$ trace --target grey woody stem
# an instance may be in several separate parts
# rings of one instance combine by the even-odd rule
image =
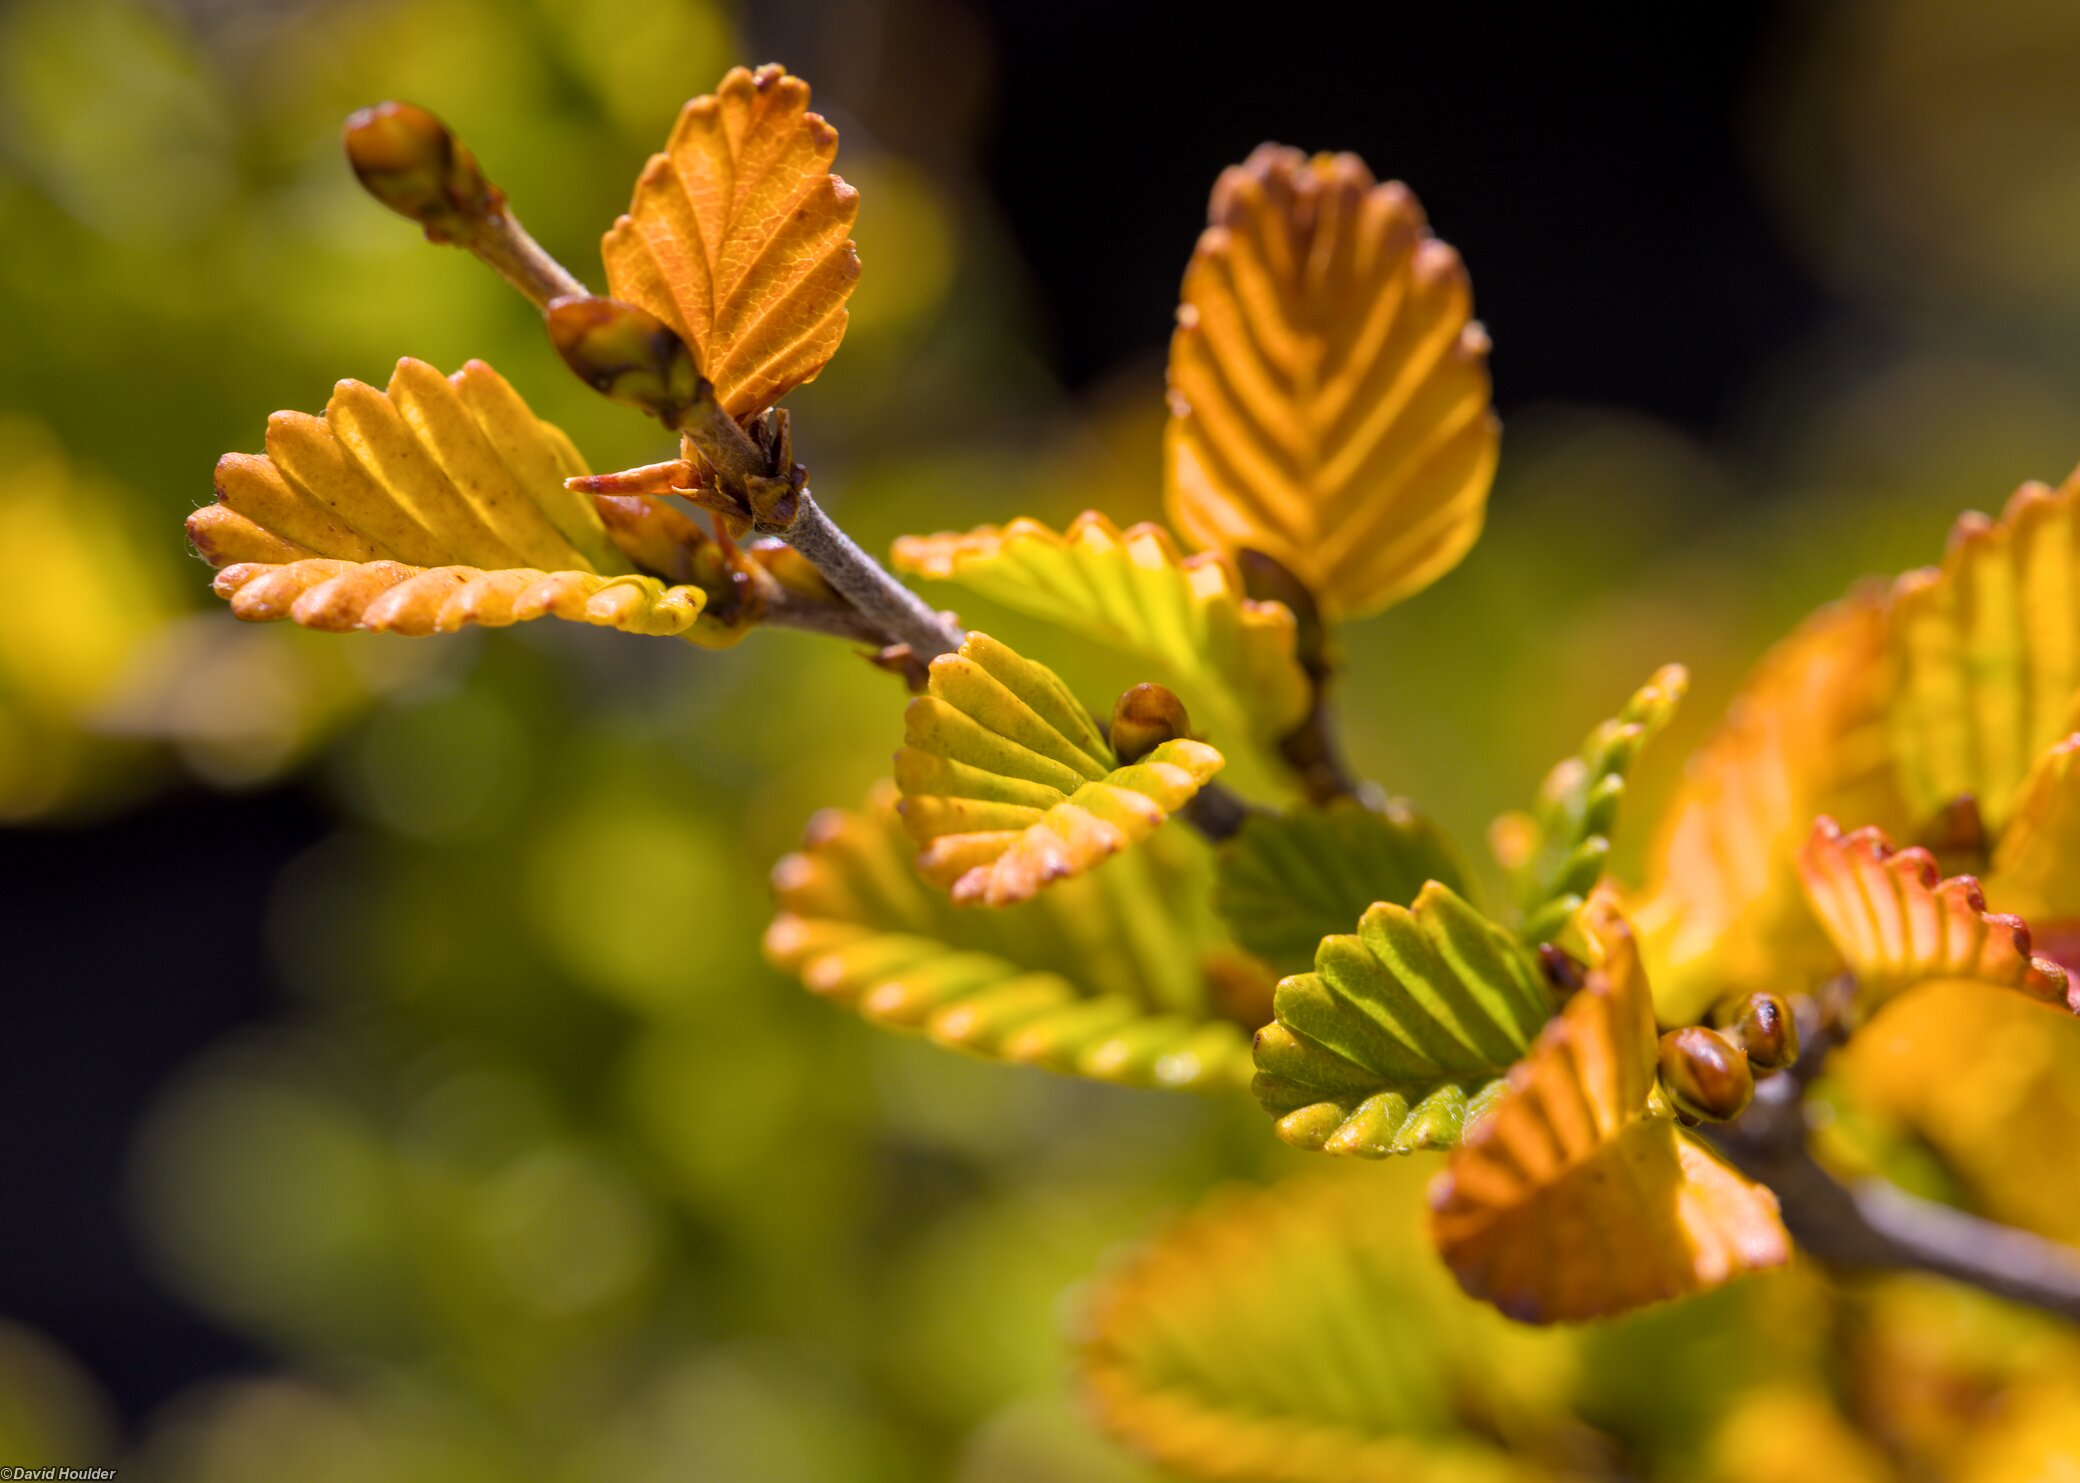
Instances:
[[[886,571],[831,520],[806,488],[800,491],[794,522],[778,534],[816,566],[833,588],[848,600],[893,643],[907,645],[914,656],[924,661],[956,651],[966,637],[961,629]]]
[[[1809,1151],[1806,1092],[1832,1037],[1822,1034],[1811,1038],[1797,1068],[1759,1081],[1752,1106],[1736,1122],[1711,1130],[1712,1139],[1737,1166],[1777,1194],[1787,1228],[1804,1251],[1830,1266],[1862,1270],[1916,1270],[1942,1276],[2044,1311],[2080,1321],[2080,1250],[1912,1195],[1880,1179],[1844,1184],[1822,1167]]]

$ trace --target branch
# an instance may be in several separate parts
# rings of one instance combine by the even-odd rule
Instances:
[[[1210,842],[1218,844],[1232,837],[1239,831],[1251,812],[1250,806],[1237,794],[1217,783],[1210,782],[1203,785],[1181,810],[1181,815],[1186,822]]]
[[[793,523],[775,532],[816,566],[828,582],[894,643],[904,644],[923,661],[958,650],[965,637],[964,631],[891,575],[828,518],[806,488],[801,489]]]
[[[1810,1154],[1806,1093],[1836,1035],[1824,1031],[1811,1037],[1796,1067],[1758,1082],[1755,1100],[1739,1120],[1709,1132],[1730,1161],[1778,1195],[1785,1224],[1800,1247],[1829,1266],[1865,1270],[1911,1270],[1932,1273],[2068,1319],[2080,1320],[2080,1249],[1916,1197],[1881,1179],[1840,1183]]]
[[[559,298],[587,295],[586,286],[539,245],[509,209],[502,206],[463,244],[541,310]]]

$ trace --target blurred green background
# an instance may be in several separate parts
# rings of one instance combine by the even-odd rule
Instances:
[[[722,655],[553,624],[434,642],[240,627],[214,605],[179,530],[221,451],[256,448],[270,410],[319,408],[338,377],[382,381],[397,357],[490,360],[602,469],[661,457],[646,423],[591,396],[556,365],[530,310],[459,252],[438,251],[360,196],[338,153],[338,119],[391,95],[434,107],[469,141],[546,246],[597,282],[596,242],[679,106],[737,61],[786,60],[842,130],[865,270],[840,358],[790,403],[820,497],[866,543],[1021,514],[1155,518],[1167,319],[1214,172],[1262,137],[1357,151],[1414,186],[1472,269],[1507,430],[1487,536],[1460,572],[1349,636],[1342,708],[1362,770],[1421,800],[1466,846],[1660,662],[1689,662],[1697,689],[1648,768],[1632,832],[1766,641],[1858,575],[1932,561],[1951,517],[2080,457],[2080,12],[2014,0],[1757,7],[1707,22],[1493,21],[1329,6],[1301,36],[1224,35],[1210,12],[893,0],[734,6],[671,0],[261,4],[254,0],[17,0],[0,8],[0,805],[10,1066],[0,1112],[0,1461],[122,1462],[126,1474],[180,1480],[1100,1480],[1141,1476],[1075,1418],[1062,1339],[1088,1275],[1213,1182],[1294,1168],[1253,1107],[1112,1090],[977,1064],[879,1032],[812,1000],[759,961],[766,872],[817,806],[856,802],[900,738],[900,695],[841,646],[770,632]]]

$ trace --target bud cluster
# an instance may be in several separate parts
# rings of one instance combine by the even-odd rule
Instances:
[[[1729,1004],[1722,1013],[1722,1027],[1683,1026],[1660,1037],[1658,1076],[1664,1092],[1679,1114],[1692,1121],[1726,1122],[1738,1117],[1753,1099],[1756,1075],[1784,1069],[1796,1062],[1799,1047],[1796,1021],[1788,1004],[1776,994],[1755,993]]]

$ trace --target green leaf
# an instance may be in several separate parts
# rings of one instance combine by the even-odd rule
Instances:
[[[883,786],[860,812],[828,810],[811,823],[803,849],[781,861],[772,875],[780,910],[764,937],[768,957],[817,993],[886,1026],[920,1031],[939,1043],[994,1058],[1131,1085],[1200,1089],[1239,1088],[1249,1077],[1248,1001],[1269,999],[1268,977],[1253,984],[1206,906],[1212,866],[1208,847],[1183,832],[1161,836],[1099,873],[1068,881],[1025,904],[990,912],[963,911],[920,881],[896,813],[895,789]]]
[[[1545,1464],[1576,1424],[1567,1407],[1577,1376],[1573,1334],[1517,1327],[1452,1289],[1420,1231],[1423,1170],[1411,1165],[1351,1177],[1321,1174],[1218,1192],[1095,1287],[1076,1356],[1083,1386],[1101,1426],[1170,1477],[1320,1483],[1391,1479],[1493,1483],[1573,1474]]]
[[[1295,616],[1282,604],[1250,600],[1230,559],[1212,552],[1183,558],[1167,531],[1148,523],[1121,530],[1100,512],[1085,512],[1059,533],[1030,518],[958,533],[903,537],[895,546],[891,560],[898,570],[960,585],[1010,609],[1030,615],[1130,656],[1189,700],[1213,735],[1231,741],[1248,738],[1269,746],[1302,722],[1311,700],[1311,685],[1297,658]]]
[[[1132,765],[1122,765],[1096,724],[1056,674],[981,633],[971,633],[956,654],[941,656],[930,665],[929,693],[912,702],[906,714],[906,743],[894,762],[904,824],[923,847],[917,868],[962,904],[983,901],[998,907],[1027,900],[1051,883],[1084,873],[1154,831],[1224,765],[1218,750],[1183,737],[1162,743]]]
[[[1431,879],[1463,891],[1461,873],[1442,834],[1404,800],[1393,799],[1380,811],[1350,799],[1322,808],[1252,815],[1221,851],[1215,902],[1241,944],[1282,974],[1303,971],[1312,964],[1321,938],[1345,931],[1375,900],[1407,905]]]
[[[1665,727],[1688,688],[1688,673],[1681,665],[1668,665],[1657,671],[1616,716],[1592,729],[1578,754],[1557,765],[1544,781],[1528,823],[1528,837],[1519,846],[1524,858],[1514,871],[1522,914],[1521,936],[1532,944],[1555,939],[1579,909],[1605,873],[1615,823],[1627,784],[1627,774],[1642,748]]]
[[[1466,1125],[1498,1097],[1508,1068],[1522,1056],[1555,1007],[1538,965],[1513,936],[1486,919],[1447,886],[1432,881],[1409,908],[1378,901],[1363,914],[1356,934],[1323,937],[1313,971],[1281,980],[1274,998],[1275,1021],[1256,1035],[1254,1091],[1285,1142],[1307,1149],[1372,1157],[1457,1145]]]

